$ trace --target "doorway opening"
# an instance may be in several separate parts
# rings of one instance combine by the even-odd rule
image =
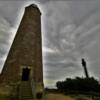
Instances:
[[[29,79],[30,73],[30,69],[28,68],[23,68],[22,73],[22,81],[28,81]]]

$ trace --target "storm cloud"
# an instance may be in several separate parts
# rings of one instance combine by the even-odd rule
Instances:
[[[43,56],[44,74],[44,78],[45,86],[55,87],[54,86],[56,81],[66,79],[64,78],[69,77],[84,76],[83,70],[81,66],[81,58],[84,57],[87,61],[88,68],[90,76],[94,76],[99,79],[100,75],[99,71],[100,67],[99,68],[100,53],[99,55],[100,47],[100,1],[98,0],[93,1],[87,0],[58,0],[52,1],[54,0],[33,0],[35,1],[30,0],[30,2],[26,0],[22,0],[18,1],[0,1],[0,15],[3,17],[0,17],[0,48],[0,54],[1,58],[0,63],[3,64],[4,60],[2,60],[8,53],[8,51],[13,40],[13,38],[17,29],[21,19],[24,11],[24,7],[30,4],[31,3],[36,3],[39,7],[42,13],[42,27],[43,47]],[[16,31],[12,31],[11,29],[15,30]],[[9,29],[10,31],[7,30]]]

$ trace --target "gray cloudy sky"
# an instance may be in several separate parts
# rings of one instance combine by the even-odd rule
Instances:
[[[81,57],[85,57],[87,61],[88,68],[90,76],[94,76],[99,79],[100,75],[100,66],[99,68],[100,62],[100,52],[99,54],[100,48],[100,1],[98,0],[47,0],[37,0],[35,1],[39,1],[34,3],[38,4],[41,10],[42,14],[42,25],[43,45],[43,55],[44,61],[43,59],[44,65],[44,80],[45,86],[52,87],[54,87],[56,81],[66,79],[64,78],[69,77],[84,76],[83,70],[81,66]],[[5,59],[17,29],[24,11],[24,7],[29,4],[32,3],[32,0],[29,3],[29,0],[9,0],[5,1],[0,1],[0,53],[0,64],[3,65]]]

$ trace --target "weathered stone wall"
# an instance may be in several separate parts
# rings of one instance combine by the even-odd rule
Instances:
[[[21,71],[20,71],[22,66],[28,66],[32,68],[32,74],[31,78],[33,78],[34,82],[43,84],[43,79],[42,62],[42,42],[41,37],[42,39],[41,32],[41,13],[39,9],[35,6],[34,5],[30,5],[30,6],[25,8],[25,12],[21,22],[20,24],[14,40],[10,50],[6,61],[2,72],[1,74],[1,78],[3,82],[8,83],[19,82],[21,79]]]

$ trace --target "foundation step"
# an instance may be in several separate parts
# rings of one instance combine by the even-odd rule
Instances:
[[[29,81],[22,81],[19,87],[19,100],[33,100],[32,90],[31,85]]]

